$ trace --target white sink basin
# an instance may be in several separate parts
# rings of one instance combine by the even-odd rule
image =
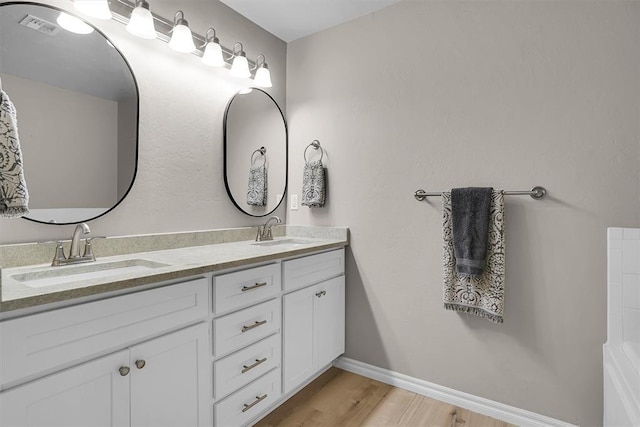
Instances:
[[[282,239],[267,241],[257,242],[251,243],[252,245],[268,247],[289,248],[293,248],[310,244],[316,242],[307,240],[294,238],[286,238]]]
[[[27,286],[35,288],[79,282],[95,279],[104,279],[132,273],[136,273],[147,272],[156,268],[165,267],[169,264],[158,263],[142,259],[132,259],[112,262],[83,264],[66,266],[54,267],[31,272],[12,274],[11,278]]]

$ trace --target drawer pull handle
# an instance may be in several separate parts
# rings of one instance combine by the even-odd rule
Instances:
[[[127,376],[129,374],[130,370],[130,368],[125,366],[119,368],[119,372],[121,376]]]
[[[243,368],[241,372],[241,373],[245,373],[258,366],[268,360],[267,359],[266,357],[262,359],[255,359],[255,363],[252,364],[248,366],[247,365],[243,365],[244,370]]]
[[[321,291],[315,294],[317,298],[318,297],[319,298],[325,295],[326,295],[326,291],[324,290],[322,291]]]
[[[249,404],[244,403],[244,408],[242,411],[242,412],[246,412],[247,411],[257,404],[263,400],[267,398],[267,396],[269,395],[265,394],[261,396],[256,396],[256,400]]]
[[[246,332],[259,326],[263,325],[267,323],[267,320],[263,320],[261,321],[255,321],[255,323],[249,326],[246,326],[246,325],[242,327],[242,333]]]
[[[242,290],[242,292],[253,290],[267,285],[267,282],[258,282],[251,286],[243,286],[241,290]]]
[[[141,359],[140,360],[136,360],[135,364],[138,369],[143,369],[145,367],[146,363],[146,361]]]

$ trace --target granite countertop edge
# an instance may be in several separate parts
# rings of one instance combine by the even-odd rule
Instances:
[[[13,279],[7,283],[7,277],[2,277],[4,290],[0,287],[2,298],[0,302],[0,313],[4,313],[29,308],[117,291],[125,290],[155,283],[162,284],[166,282],[202,275],[209,273],[293,257],[344,247],[349,244],[348,237],[344,239],[332,239],[312,238],[309,245],[293,248],[279,247],[257,249],[249,246],[250,242],[237,242],[182,248],[153,252],[115,256],[99,259],[99,261],[120,260],[138,256],[149,260],[165,262],[170,258],[183,256],[188,251],[200,251],[200,258],[208,258],[207,253],[211,254],[210,258],[214,259],[226,250],[233,252],[244,249],[241,245],[246,245],[246,254],[231,255],[222,260],[214,261],[177,262],[155,271],[134,274],[111,280],[107,279],[92,281],[64,289],[64,285],[52,286],[45,288],[29,288]],[[5,300],[6,284],[15,288],[9,298]]]

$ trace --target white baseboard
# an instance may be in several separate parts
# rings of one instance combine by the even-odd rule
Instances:
[[[334,363],[334,366],[347,371],[380,381],[384,383],[466,409],[523,427],[577,427],[575,425],[511,406],[452,389],[392,371],[340,356]]]

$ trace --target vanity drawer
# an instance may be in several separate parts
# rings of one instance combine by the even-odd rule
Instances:
[[[279,264],[269,264],[271,265],[262,266],[220,275],[213,278],[213,292],[214,312],[218,314],[224,313],[239,308],[249,306],[268,299],[275,296],[280,292],[281,286],[281,270]]]
[[[32,377],[66,367],[99,354],[114,351],[147,338],[206,318],[208,314],[208,281],[204,278],[177,284],[120,296],[0,322],[0,384],[4,385],[25,378]]]
[[[333,251],[294,259],[283,262],[283,275],[284,291],[288,291],[300,288],[317,283],[344,274],[344,249],[341,249]]]
[[[225,355],[268,336],[280,330],[281,308],[280,299],[275,299],[213,320],[214,355],[221,356]]]
[[[220,399],[244,386],[274,368],[280,366],[281,354],[281,338],[280,334],[276,334],[261,341],[219,360],[214,363],[214,394],[216,399]]]
[[[279,368],[269,373],[215,405],[214,414],[214,425],[219,426],[241,426],[245,425],[267,409],[281,397],[281,372]]]

